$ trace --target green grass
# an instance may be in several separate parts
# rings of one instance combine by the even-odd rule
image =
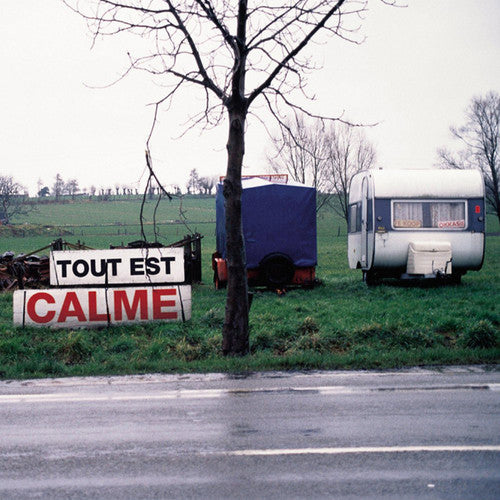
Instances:
[[[16,226],[14,230],[0,226],[0,253],[9,250],[20,252],[28,252],[44,247],[57,237],[62,237],[68,241],[76,243],[77,239],[94,248],[109,248],[110,243],[115,245],[141,239],[140,214],[141,198],[129,200],[105,202],[89,201],[79,201],[57,204],[53,203],[39,204],[36,209],[30,213],[27,220],[13,219]],[[189,219],[187,228],[181,221],[179,200],[175,198],[171,201],[165,200],[160,203],[156,215],[160,242],[166,244],[177,241],[190,231],[206,234],[212,234],[214,230],[215,210],[213,198],[193,197],[185,197],[182,207]],[[153,220],[156,202],[147,200],[144,210],[144,230],[149,240],[154,240]]]
[[[500,236],[487,238],[486,258],[482,271],[467,273],[461,286],[411,287],[388,282],[378,287],[368,288],[362,283],[360,271],[349,270],[347,264],[345,227],[332,213],[323,214],[318,221],[318,276],[324,284],[312,290],[291,290],[283,297],[269,291],[255,291],[250,317],[251,339],[251,354],[242,358],[225,358],[221,356],[221,329],[224,315],[225,291],[214,291],[211,281],[210,255],[215,248],[213,199],[188,198],[185,202],[186,215],[203,235],[203,271],[204,283],[193,287],[192,319],[187,323],[122,326],[95,330],[53,330],[45,328],[18,328],[12,326],[12,294],[0,294],[0,377],[5,379],[55,376],[165,372],[243,371],[277,369],[348,369],[393,368],[422,365],[498,363],[500,356],[500,310],[498,305],[500,269]],[[85,244],[105,249],[109,244],[137,239],[138,235],[108,235],[100,233],[105,224],[116,222],[133,223],[138,217],[138,202],[129,201],[109,203],[82,203],[41,206],[39,212],[30,216],[29,223],[56,223],[62,226],[85,224]],[[51,237],[31,236],[16,238],[0,236],[0,251],[27,252],[49,244]],[[173,242],[187,232],[182,225],[161,225],[162,238]],[[178,219],[178,204],[165,202],[159,220]],[[489,231],[498,231],[498,222],[488,220]],[[65,236],[70,243],[78,239],[75,231],[75,237]]]

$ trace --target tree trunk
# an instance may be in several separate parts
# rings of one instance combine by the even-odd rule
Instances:
[[[241,206],[242,188],[241,175],[244,151],[244,129],[246,112],[240,109],[234,110],[229,109],[229,136],[227,146],[228,156],[227,173],[223,187],[223,192],[225,200],[226,252],[228,271],[228,282],[225,320],[223,330],[223,355],[246,355],[249,351],[249,321],[248,288],[246,272],[246,260],[241,217]]]
[[[492,183],[491,181],[492,186],[491,187],[493,202],[493,207],[495,211],[497,217],[500,222],[500,206],[499,181],[497,169],[494,161],[492,161],[489,166],[490,168]]]

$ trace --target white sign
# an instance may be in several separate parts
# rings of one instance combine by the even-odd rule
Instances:
[[[110,324],[118,324],[157,321],[185,321],[191,318],[191,285],[153,287],[66,289],[16,290],[13,294],[13,319],[15,325],[44,326],[65,328],[106,326]]]
[[[465,228],[465,220],[460,220],[440,221],[438,223],[438,227],[441,228]]]
[[[149,248],[147,249],[122,249],[53,251],[50,256],[50,284],[54,286],[81,285],[94,285],[145,284],[181,283],[185,281],[184,264],[184,248]]]

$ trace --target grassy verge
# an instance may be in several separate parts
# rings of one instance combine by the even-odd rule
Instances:
[[[192,319],[184,324],[152,324],[115,327],[96,330],[52,330],[45,328],[13,328],[12,323],[12,294],[0,294],[0,379],[33,377],[175,372],[242,371],[281,369],[353,369],[394,368],[423,365],[498,363],[500,359],[500,309],[498,304],[500,269],[500,236],[487,239],[487,251],[483,270],[465,275],[462,286],[418,287],[388,283],[369,289],[361,281],[361,272],[347,269],[345,236],[337,237],[339,222],[330,214],[320,219],[318,235],[319,261],[317,273],[324,283],[313,290],[291,290],[282,297],[268,291],[255,291],[250,320],[251,332],[251,355],[231,360],[220,355],[221,331],[224,313],[225,291],[214,291],[211,281],[210,254],[215,246],[212,226],[203,241],[204,276],[205,284],[194,286]],[[27,251],[33,240],[12,238],[0,240],[0,248]],[[95,241],[105,248],[107,244],[97,236]],[[108,213],[105,204],[100,221]],[[205,210],[207,222],[213,214]]]
[[[357,273],[340,273],[335,266],[325,265],[321,273],[325,284],[313,290],[291,290],[283,297],[264,290],[255,292],[251,313],[251,355],[238,359],[225,359],[220,354],[225,291],[214,291],[210,283],[194,287],[192,320],[184,324],[154,324],[107,328],[99,330],[56,330],[32,328],[15,328],[11,326],[12,299],[10,294],[0,295],[0,377],[5,378],[185,371],[230,371],[284,369],[396,368],[406,366],[442,364],[496,363],[500,360],[499,335],[500,316],[495,294],[498,290],[495,277],[487,271],[465,276],[463,286],[426,288],[404,287],[389,283],[373,289],[365,287]],[[328,255],[343,254],[344,241],[337,241]],[[499,265],[489,261],[486,267],[491,271]],[[495,244],[497,251],[500,239]]]

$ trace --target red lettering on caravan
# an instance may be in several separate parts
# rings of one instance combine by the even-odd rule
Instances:
[[[178,313],[174,311],[167,312],[161,311],[165,307],[175,307],[175,300],[164,300],[163,297],[168,296],[176,295],[176,289],[154,289],[153,292],[153,319],[178,319]]]
[[[41,300],[45,301],[49,304],[54,304],[55,300],[53,296],[48,293],[44,292],[34,293],[28,300],[26,310],[28,315],[35,323],[39,323],[44,324],[50,322],[55,316],[55,311],[49,311],[43,316],[39,315],[36,311],[36,303]]]
[[[89,309],[89,321],[108,321],[110,316],[106,313],[97,313],[97,291],[88,291]]]
[[[140,307],[140,319],[144,320],[148,320],[147,299],[147,290],[135,290],[133,298],[132,305],[130,305],[126,291],[122,290],[114,290],[114,301],[115,321],[121,321],[123,317],[122,310],[122,305],[128,319],[131,320],[135,319],[139,305]]]
[[[83,310],[77,296],[76,292],[67,292],[63,302],[59,316],[57,320],[58,323],[62,323],[66,321],[68,317],[77,317],[78,321],[85,322],[86,318]]]

